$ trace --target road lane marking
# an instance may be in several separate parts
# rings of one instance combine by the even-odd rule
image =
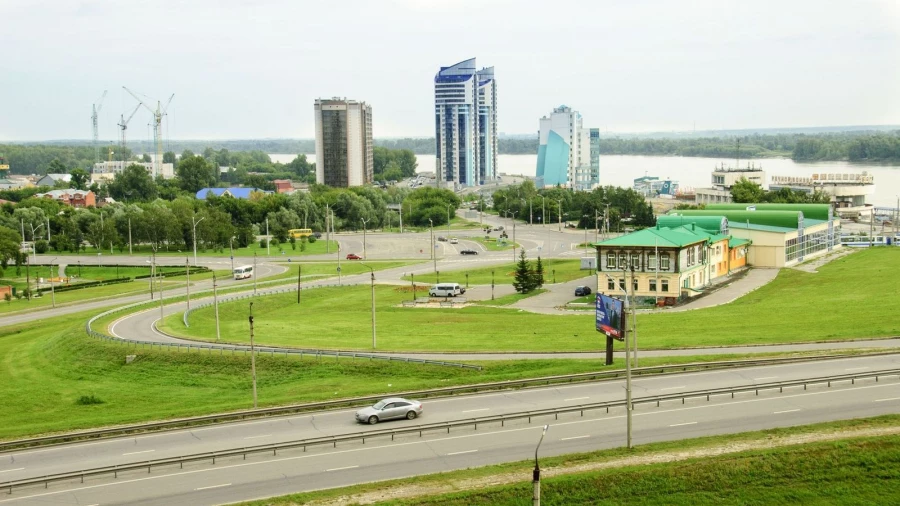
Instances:
[[[900,400],[900,397],[895,397],[893,398],[877,399],[873,402],[882,402],[891,401]]]
[[[845,371],[853,371],[869,369],[869,367],[855,367],[851,368],[846,368]]]
[[[273,435],[260,435],[256,436],[252,436],[246,437],[243,439],[250,439],[263,438],[270,437]]]
[[[564,399],[564,402],[579,400],[589,399],[591,397],[586,396],[584,397],[580,397]]]
[[[147,451],[142,451],[126,453],[122,454],[123,456],[130,455],[140,454],[153,452],[156,450],[145,450]]]
[[[345,470],[349,469],[358,468],[359,466],[357,465],[353,465],[355,466],[340,467],[338,468],[326,469],[326,472],[330,472],[334,471]]]
[[[161,475],[87,486],[26,496],[28,499],[114,486],[172,477],[226,470],[252,466],[274,464],[312,458],[365,451],[380,450],[396,447],[461,439],[472,437],[494,436],[498,434],[505,434],[533,430],[541,430],[543,426],[530,426],[523,428],[447,437],[432,440],[393,444],[318,454],[284,458],[258,462],[246,463],[188,471],[166,475]],[[852,389],[842,389],[838,390],[830,390],[759,399],[755,399],[719,404],[710,404],[667,410],[651,411],[639,413],[634,413],[634,416],[645,416],[665,414],[701,409],[718,408],[740,404],[756,403],[798,397],[809,397],[813,396],[847,392]],[[569,422],[555,423],[554,426],[564,426],[587,423],[593,423],[624,419],[626,414],[607,417]],[[852,388],[853,391],[890,387],[896,388],[898,384],[883,384]],[[0,499],[0,504],[23,500],[20,498],[11,498],[9,499]]]
[[[562,438],[559,440],[564,441],[578,439],[588,438],[591,436],[587,435],[582,435],[584,436],[578,436],[572,437]]]
[[[480,409],[467,410],[461,412],[463,413],[468,413],[475,412],[486,411],[490,409],[491,408],[482,408]]]
[[[765,377],[753,378],[754,381],[759,381],[764,380],[775,379],[779,377],[777,376],[769,376]]]
[[[228,484],[223,484],[204,487],[196,488],[193,490],[197,491],[210,489],[219,488],[230,486],[233,484],[229,483],[226,483]]]
[[[698,422],[694,421],[696,422],[690,422],[675,424],[669,425],[669,427],[676,427],[690,425],[697,424]]]
[[[794,409],[779,411],[773,412],[773,414],[779,414],[795,412],[800,411],[802,410],[798,408],[799,409]]]
[[[454,452],[446,454],[449,455],[447,456],[454,455],[465,454],[477,452],[479,450],[470,450],[466,451]]]
[[[19,468],[11,469],[0,471],[0,473],[10,472],[23,470],[26,468],[22,467],[24,468]]]
[[[659,389],[662,391],[671,390],[687,388],[683,385],[681,386],[670,387]]]

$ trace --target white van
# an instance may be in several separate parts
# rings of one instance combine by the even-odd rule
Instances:
[[[463,293],[458,283],[446,283],[434,285],[429,289],[429,296],[436,297],[454,297]]]

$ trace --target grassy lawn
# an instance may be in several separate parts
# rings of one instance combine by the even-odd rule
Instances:
[[[511,305],[519,301],[547,292],[547,289],[538,289],[526,294],[516,293],[496,298],[493,300],[488,299],[480,301],[472,301],[474,304],[484,306],[506,306]]]
[[[511,263],[486,267],[456,270],[449,272],[445,272],[444,277],[455,275],[458,283],[463,284],[467,273],[470,285],[490,285],[493,279],[495,285],[506,284],[512,284],[515,276],[515,263]],[[556,260],[542,259],[545,283],[550,284],[555,282],[562,283],[592,275],[592,271],[580,270],[580,260]],[[436,282],[436,278],[433,274],[421,274],[416,276],[416,282],[427,283],[431,284]],[[530,264],[534,265],[536,259],[529,259]],[[409,275],[401,278],[410,282]]]
[[[548,505],[584,505],[607,504],[670,505],[867,504],[897,504],[900,500],[900,487],[895,486],[900,476],[900,436],[858,437],[834,441],[797,444],[793,442],[807,435],[835,433],[848,430],[898,426],[899,416],[886,416],[864,420],[854,420],[643,445],[629,451],[621,448],[588,453],[542,458],[541,503]],[[244,503],[252,506],[300,504],[353,504],[365,497],[365,504],[404,506],[415,505],[467,506],[477,504],[508,506],[531,504],[532,487],[530,480],[533,460],[299,494]],[[717,455],[715,450],[732,445],[741,442],[754,449]],[[697,452],[708,456],[652,463],[655,459],[670,460],[669,454]],[[577,472],[573,466],[600,465],[614,464],[606,469]],[[647,464],[623,465],[623,458],[643,459]],[[394,495],[418,497],[389,500],[376,500]],[[561,473],[548,477],[548,469]],[[506,485],[484,485],[498,482]]]
[[[512,249],[514,245],[511,240],[504,239],[488,238],[482,237],[470,237],[466,239],[479,243],[484,246],[489,251],[503,251]],[[518,248],[519,244],[515,243],[515,247]]]
[[[334,239],[330,241],[330,248],[326,247],[325,234],[322,238],[313,243],[307,243],[305,251],[301,252],[301,244],[298,240],[293,248],[289,242],[277,244],[271,243],[268,251],[270,258],[281,256],[281,251],[285,251],[285,256],[293,256],[325,254],[327,250],[333,253],[337,247],[337,243]],[[243,248],[234,247],[234,257],[252,257],[254,253],[261,257],[267,257],[267,247],[262,247],[257,241]],[[220,249],[202,249],[198,248],[197,253],[198,257],[223,257],[228,258],[231,254],[231,249],[227,246]],[[177,249],[170,250],[160,250],[155,253],[159,256],[169,257],[173,256],[193,258],[193,250],[184,251]],[[149,245],[134,245],[132,250],[134,256],[151,256],[153,252]],[[96,263],[98,250],[92,247],[87,247],[80,255],[91,260],[84,261]],[[114,252],[119,255],[128,254],[127,246],[123,250]],[[108,249],[100,252],[108,255]],[[77,254],[65,253],[69,255],[79,255]]]
[[[860,252],[828,263],[813,274],[789,269],[782,270],[775,281],[727,305],[685,312],[642,313],[638,315],[638,339],[642,349],[762,344],[889,336],[900,334],[900,320],[890,316],[900,312],[900,299],[884,295],[894,293],[900,281],[900,270],[890,266],[900,265],[900,252],[884,248]],[[459,309],[435,309],[397,307],[408,294],[394,286],[376,286],[376,314],[379,349],[385,351],[595,351],[602,340],[594,328],[594,315],[544,315],[508,309],[476,306]],[[271,345],[362,350],[370,350],[371,336],[370,290],[365,286],[308,290],[299,308],[290,294],[261,298],[254,304],[257,340]],[[247,342],[246,301],[220,305],[222,337],[232,342]],[[213,310],[208,308],[192,313],[191,328],[185,330],[178,314],[166,319],[166,331],[199,340],[214,335]],[[490,284],[490,268],[469,271],[469,284]],[[417,276],[417,283],[432,283],[430,276]],[[564,272],[579,273],[576,261],[569,261],[573,269]],[[456,282],[464,281],[459,271]],[[512,278],[512,267],[505,273]],[[504,278],[496,276],[498,285]]]
[[[248,356],[193,351],[170,352],[97,340],[83,335],[83,323],[91,315],[84,313],[50,320],[40,324],[0,328],[0,394],[13,409],[0,410],[0,438],[8,439],[43,433],[212,413],[252,407]],[[596,360],[542,360],[482,362],[482,371],[433,366],[350,359],[319,359],[260,355],[257,360],[259,403],[261,407],[459,385],[601,370],[605,368]],[[642,359],[642,365],[694,362],[700,360],[726,360],[722,356]],[[103,404],[89,405],[76,404],[80,396],[95,396]],[[125,354],[138,354],[133,364],[125,365]],[[609,369],[624,367],[621,360]]]

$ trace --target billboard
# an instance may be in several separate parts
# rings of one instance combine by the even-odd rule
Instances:
[[[621,300],[598,293],[596,296],[596,329],[599,331],[619,340],[624,340],[623,327],[623,316],[624,312],[623,303]]]

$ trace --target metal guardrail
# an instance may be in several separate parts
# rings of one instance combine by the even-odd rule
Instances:
[[[503,427],[506,422],[527,419],[530,424],[533,418],[564,414],[578,412],[584,417],[584,412],[625,406],[627,401],[617,400],[556,408],[527,411],[400,428],[376,430],[263,445],[159,459],[42,476],[33,478],[0,482],[0,488],[5,488],[11,495],[13,488],[43,484],[46,488],[51,482],[78,479],[83,483],[85,477],[112,474],[116,479],[119,472],[147,469],[148,473],[155,467],[194,462],[211,460],[214,465],[217,459],[239,456],[246,458],[248,454],[272,452],[273,456],[280,450],[302,448],[305,453],[307,447],[328,444],[335,448],[339,442],[360,441],[364,444],[366,439],[390,436],[392,441],[398,435],[418,433],[421,438],[425,432],[445,431],[449,434],[451,428],[473,426],[476,431],[479,425],[498,423]],[[760,391],[777,389],[782,393],[785,388],[803,386],[805,391],[809,385],[824,384],[831,388],[832,383],[850,381],[853,385],[857,379],[874,378],[876,382],[882,377],[897,376],[900,380],[900,368],[880,371],[856,373],[761,384],[737,386],[637,398],[632,400],[632,405],[654,403],[658,406],[664,401],[682,400],[705,397],[708,402],[713,396],[730,394],[733,398],[735,393],[754,392],[758,395]]]
[[[233,421],[270,416],[275,416],[317,410],[325,410],[367,404],[384,398],[385,394],[286,406],[224,413],[141,424],[16,440],[0,443],[0,453],[18,448],[61,444],[77,440],[106,438],[130,434]],[[510,381],[502,381],[395,393],[391,396],[423,399],[475,393],[484,391],[507,390],[570,383],[625,378],[626,370],[613,370],[542,377]],[[798,363],[846,358],[847,355],[818,356],[695,363],[636,368],[632,369],[632,375],[643,376],[669,374],[691,370],[709,370]],[[874,356],[895,354],[890,351],[865,355]]]
[[[258,355],[263,353],[280,354],[302,358],[306,355],[318,358],[327,357],[379,360],[480,370],[482,366],[454,362],[420,359],[389,355],[333,350],[267,347],[256,346],[255,351]],[[238,352],[246,354],[250,352],[250,346],[232,345],[225,345],[199,342],[191,343],[157,343],[110,336],[93,330],[92,326],[95,321],[106,316],[145,305],[152,304],[145,301],[131,304],[103,312],[89,319],[84,330],[89,336],[113,342],[131,344],[135,346],[149,346],[151,350],[155,347],[168,350],[175,349],[186,349],[189,353],[192,349],[213,351],[218,350],[222,353],[229,350],[233,353]],[[285,293],[297,290],[293,289],[278,289],[238,296],[234,299],[243,299],[257,297],[269,293]],[[341,285],[316,285],[319,286],[353,286],[345,283]],[[181,298],[181,295],[166,297],[169,299]]]

